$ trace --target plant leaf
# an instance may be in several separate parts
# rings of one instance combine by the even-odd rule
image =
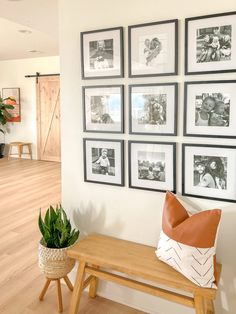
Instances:
[[[44,239],[45,229],[44,225],[41,215],[41,210],[40,208],[40,212],[38,220],[38,225],[41,233]]]
[[[49,228],[50,228],[50,209],[48,209],[46,213],[44,221],[46,226]]]
[[[47,247],[52,248],[62,248],[67,247],[75,243],[79,236],[79,230],[74,229],[72,230],[70,221],[67,217],[66,213],[60,204],[55,207],[51,206],[47,209],[44,219],[44,222],[41,216],[41,209],[39,216],[39,226],[40,230],[43,235],[43,242]]]
[[[79,236],[80,231],[78,231],[80,230],[76,231],[72,237],[70,239],[68,245],[69,246],[73,245],[77,240]]]

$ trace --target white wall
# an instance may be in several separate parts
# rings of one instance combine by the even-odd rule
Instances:
[[[9,123],[9,133],[7,133],[5,137],[6,143],[14,141],[23,141],[32,143],[33,153],[33,158],[36,158],[37,152],[36,146],[37,142],[36,105],[36,87],[34,78],[25,78],[25,75],[32,74],[39,72],[43,74],[48,73],[60,73],[59,60],[59,56],[53,57],[34,58],[4,61],[0,61],[0,89],[8,87],[19,87],[21,96],[21,122],[17,123]],[[1,136],[0,140],[2,140]]]
[[[181,189],[181,142],[227,144],[236,145],[236,141],[226,139],[222,141],[215,139],[193,138],[182,138],[183,111],[184,51],[184,18],[188,17],[236,10],[236,0],[200,0],[196,1],[184,0],[118,0],[114,1],[102,0],[98,1],[88,0],[60,0],[60,28],[62,103],[62,182],[63,204],[68,210],[75,223],[81,230],[84,235],[93,231],[155,246],[157,242],[161,226],[161,219],[164,194],[139,190],[128,189],[127,148],[126,144],[126,165],[125,169],[126,179],[126,187],[115,187],[83,182],[83,156],[82,137],[121,139],[134,139],[150,140],[149,136],[142,136],[128,135],[128,107],[127,84],[132,83],[165,82],[175,81],[180,82],[179,115],[179,122],[178,137],[152,137],[151,140],[178,141],[177,158],[178,193]],[[127,78],[127,26],[130,25],[174,18],[180,18],[180,43],[179,47],[180,55],[179,61],[181,74],[177,77],[148,78],[132,79]],[[125,78],[121,79],[89,81],[82,81],[80,69],[80,46],[79,37],[81,31],[113,27],[125,26]],[[122,135],[87,134],[82,131],[82,116],[81,85],[115,84],[121,83],[126,84],[125,95],[126,133]],[[235,248],[236,230],[235,226],[236,218],[236,205],[222,202],[193,198],[188,200],[200,209],[208,209],[218,207],[223,208],[223,214],[218,244],[218,260],[223,263],[223,270],[218,297],[216,304],[218,314],[236,314],[236,252]],[[99,294],[145,310],[149,313],[172,314],[182,314],[193,313],[194,311],[175,304],[123,288],[117,285],[105,283],[99,287]],[[193,76],[185,79],[189,80],[226,79],[234,79],[236,74]]]

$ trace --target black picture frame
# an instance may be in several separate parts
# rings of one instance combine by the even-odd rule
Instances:
[[[141,77],[152,77],[169,76],[178,75],[178,19],[170,19],[172,20],[168,20],[153,22],[149,23],[132,25],[128,26],[128,70],[129,76],[130,78]],[[132,46],[131,41],[132,43],[132,37],[131,33],[132,29],[139,28],[143,28],[156,25],[167,24],[171,24],[169,23],[173,23],[175,27],[174,34],[175,37],[174,42],[174,67],[173,71],[165,72],[161,73],[143,74],[133,74],[132,71]]]
[[[189,23],[191,23],[191,21],[201,20],[221,17],[223,16],[227,17],[234,14],[236,19],[236,11],[231,11],[233,12],[229,12],[214,14],[199,16],[187,18],[185,20],[185,75],[193,75],[210,74],[225,73],[229,73],[236,72],[236,65],[235,67],[231,69],[213,70],[209,70],[191,71],[189,69],[189,61],[188,52],[189,42],[188,38],[189,28]],[[228,23],[227,21],[226,19],[226,23]],[[206,65],[206,63],[203,64]],[[236,59],[236,54],[235,57]]]
[[[236,131],[234,135],[233,135],[217,134],[219,135],[211,134],[191,133],[188,133],[187,129],[188,119],[188,110],[189,106],[188,101],[188,87],[192,85],[201,85],[228,84],[235,84],[235,99],[236,97],[236,80],[215,80],[213,81],[209,80],[207,81],[188,81],[184,82],[184,115],[183,119],[184,123],[183,128],[183,135],[187,137],[200,137],[219,138],[232,138],[232,139],[236,138]],[[224,133],[224,127],[220,127],[222,128],[222,132]],[[235,117],[236,119],[236,114]]]
[[[221,149],[225,151],[227,149],[231,149],[236,150],[236,146],[224,145],[217,145],[201,144],[183,143],[182,146],[182,194],[183,196],[194,197],[204,199],[215,200],[227,202],[236,202],[236,192],[235,195],[235,199],[232,199],[220,197],[216,197],[200,195],[192,193],[187,193],[186,191],[186,187],[187,185],[185,181],[185,173],[187,172],[185,168],[187,165],[188,169],[188,175],[190,170],[189,168],[189,164],[186,164],[186,148],[189,147],[194,147],[201,148],[201,153],[203,148],[214,148],[218,150]],[[214,189],[216,190],[216,194],[219,194],[219,189]],[[236,161],[236,156],[235,158],[235,163]],[[235,177],[234,173],[233,176]]]
[[[109,139],[89,138],[83,138],[83,151],[84,171],[84,182],[94,183],[101,184],[117,186],[123,186],[125,185],[124,168],[124,140]],[[86,144],[89,141],[97,142],[101,142],[118,143],[120,147],[120,174],[121,178],[119,183],[106,182],[97,180],[94,180],[88,179],[87,166]]]
[[[119,134],[124,133],[124,85],[122,84],[119,84],[115,85],[100,85],[86,86],[82,86],[82,93],[83,113],[83,130],[84,132],[99,133],[117,133]],[[99,130],[89,130],[86,125],[86,103],[85,94],[87,89],[105,89],[108,88],[118,88],[120,89],[121,101],[120,115],[121,127],[119,131],[115,131]]]
[[[177,135],[178,119],[178,83],[174,82],[169,82],[171,83],[160,83],[140,84],[130,84],[129,87],[129,134],[143,135],[170,136],[175,136]],[[173,128],[173,132],[138,132],[133,131],[132,114],[132,89],[136,87],[157,87],[161,86],[173,86],[174,88],[174,115]]]
[[[165,145],[172,146],[173,150],[172,159],[173,157],[173,189],[170,190],[171,192],[175,194],[176,192],[176,148],[177,146],[175,142],[168,142],[148,141],[137,141],[129,140],[128,143],[128,156],[129,176],[129,188],[137,189],[141,190],[154,191],[161,192],[165,192],[168,190],[166,189],[158,189],[145,187],[133,185],[132,182],[132,168],[131,166],[132,162],[131,158],[132,150],[132,144],[148,144],[161,145]]]
[[[108,28],[104,29],[94,30],[82,32],[80,34],[81,57],[81,76],[83,80],[99,79],[114,78],[123,78],[124,76],[124,51],[123,36],[124,38],[123,31],[123,27],[115,27],[111,28]],[[119,67],[120,69],[119,74],[115,75],[109,75],[86,76],[85,72],[84,59],[85,58],[84,51],[84,38],[86,35],[95,34],[106,32],[110,32],[108,31],[119,31],[120,41],[119,39],[120,45],[120,58]]]

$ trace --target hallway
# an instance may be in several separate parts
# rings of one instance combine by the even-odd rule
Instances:
[[[39,209],[45,210],[50,204],[55,204],[59,203],[61,198],[60,191],[61,182],[60,177],[60,163],[12,159],[9,161],[5,158],[0,160],[0,236],[1,240],[0,253],[0,314],[58,314],[57,308],[56,288],[53,284],[49,289],[44,302],[38,301],[38,296],[44,284],[44,277],[40,272],[37,263],[37,248],[40,237],[37,224]],[[80,313],[87,314],[137,314],[141,312],[99,297],[94,300],[89,300],[85,294],[82,301]],[[68,308],[71,294],[63,284],[62,290],[63,296],[64,314],[68,313]]]

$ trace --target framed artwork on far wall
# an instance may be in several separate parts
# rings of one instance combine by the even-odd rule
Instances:
[[[236,72],[236,40],[235,36],[236,30],[236,11],[234,12],[229,12],[203,16],[193,17],[185,19],[185,74],[204,74],[213,73]]]
[[[82,79],[92,79],[113,78],[124,77],[124,66],[123,37],[123,27],[112,28],[99,30],[89,31],[81,33],[81,55]]]
[[[128,26],[129,43],[129,77],[140,77],[174,75],[178,75],[178,19],[173,20],[169,20],[150,23]]]
[[[84,113],[83,111],[84,119],[84,131],[87,132],[117,133],[124,133],[124,85],[101,85],[99,86],[83,86],[83,103]]]
[[[178,83],[161,83],[159,84],[155,83],[153,84],[139,84],[129,86],[129,117],[130,133],[133,134],[165,135],[177,135],[177,114],[178,92]]]
[[[5,99],[9,97],[10,98],[14,99],[16,101],[11,101],[10,99],[5,101],[6,104],[9,104],[14,106],[14,109],[8,111],[11,113],[12,117],[9,121],[10,122],[21,122],[21,116],[20,97],[20,88],[2,88],[2,98]]]
[[[124,186],[124,140],[115,140],[97,139],[83,138],[84,152],[84,182],[90,182],[104,184],[114,185],[119,186]]]
[[[204,144],[206,145],[194,144],[183,144],[182,149],[182,194],[188,196],[226,201],[231,202],[236,202],[236,146],[219,146]]]
[[[236,80],[222,80],[218,81],[203,81],[185,82],[184,116],[184,136],[188,136],[226,138],[236,138],[236,108],[234,105],[236,102]]]
[[[132,188],[154,191],[166,192],[168,190],[174,193],[176,192],[176,144],[171,142],[156,142],[134,141],[129,141],[129,187]]]

